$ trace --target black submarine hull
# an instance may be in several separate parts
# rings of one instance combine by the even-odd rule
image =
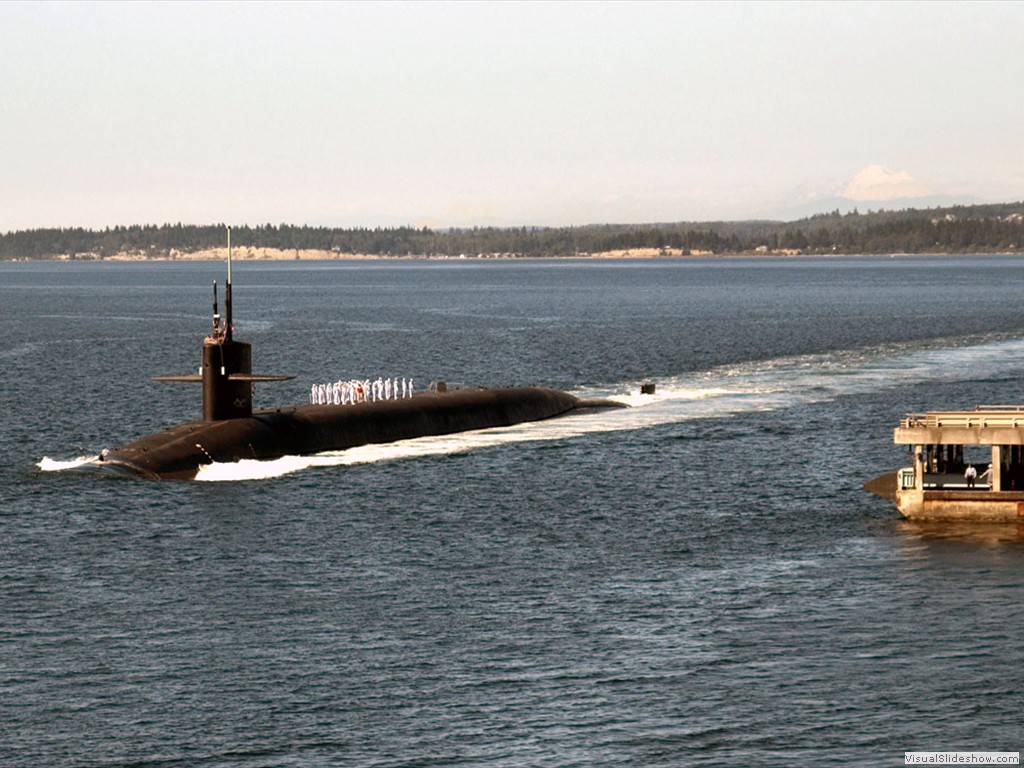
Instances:
[[[365,445],[488,428],[542,420],[593,407],[619,407],[615,402],[582,400],[562,391],[541,387],[462,389],[445,393],[422,393],[409,398],[341,405],[309,405],[254,411],[249,415],[213,421],[207,420],[187,422],[159,432],[102,455],[100,465],[116,471],[153,479],[194,479],[201,466],[215,462],[234,462],[246,459],[269,460],[291,455],[307,455]]]

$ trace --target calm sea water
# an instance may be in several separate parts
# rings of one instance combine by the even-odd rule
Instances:
[[[860,484],[904,462],[890,430],[905,411],[1024,401],[1024,258],[991,257],[592,262],[241,263],[235,266],[236,336],[252,342],[257,372],[296,374],[294,382],[259,386],[256,400],[267,405],[305,401],[310,383],[341,377],[388,375],[474,384],[540,384],[624,399],[634,407],[620,412],[262,465],[215,467],[205,482],[160,483],[53,470],[200,413],[198,389],[151,382],[149,376],[195,370],[220,264],[0,264],[0,719],[0,765],[145,767],[902,765],[904,750],[1021,750],[1024,745],[1024,531],[1015,526],[954,527],[910,525]],[[657,383],[656,398],[635,396],[646,380]]]

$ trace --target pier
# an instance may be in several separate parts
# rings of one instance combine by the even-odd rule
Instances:
[[[908,446],[911,464],[892,475],[892,496],[881,494],[894,499],[901,514],[910,519],[1011,521],[1024,520],[1024,406],[982,405],[967,411],[938,411],[907,414],[894,431],[894,443]],[[868,485],[870,490],[879,493],[879,488],[888,485],[879,478]],[[969,478],[968,466],[975,467],[976,478]]]

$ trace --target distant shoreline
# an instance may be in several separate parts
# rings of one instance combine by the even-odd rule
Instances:
[[[512,253],[487,253],[452,255],[392,255],[361,253],[350,253],[328,250],[306,249],[284,249],[243,246],[231,248],[232,259],[259,261],[290,261],[361,260],[452,260],[475,259],[526,259],[538,257]],[[594,253],[583,253],[567,255],[553,258],[585,258],[604,259],[627,258],[684,258],[713,257],[717,255],[709,251],[684,253],[680,248],[633,248]],[[167,256],[150,256],[140,253],[123,252],[104,258],[104,260],[123,261],[167,260],[226,260],[228,253],[226,246],[187,253],[172,250]],[[78,259],[82,259],[84,255],[79,253]]]
[[[231,248],[231,259],[241,261],[354,261],[471,260],[533,260],[541,258],[610,260],[615,259],[714,259],[737,258],[772,258],[823,255],[808,254],[792,249],[780,249],[771,251],[718,253],[710,251],[687,251],[677,248],[640,248],[622,249],[593,253],[579,253],[556,256],[530,256],[512,253],[490,253],[451,255],[392,255],[353,253],[311,249],[280,249],[242,246]],[[182,261],[223,261],[227,259],[229,249],[222,247],[186,252],[171,250],[169,254],[151,255],[136,251],[125,251],[102,257],[94,253],[60,254],[44,258],[23,258],[10,261],[62,261],[153,262]],[[839,256],[851,254],[833,254]]]
[[[119,226],[98,231],[76,228],[53,228],[0,233],[0,260],[109,260],[113,261],[222,260],[230,241],[239,260],[311,260],[588,258],[593,259],[692,259],[859,255],[1024,253],[1024,201],[920,210],[851,212],[843,215],[838,210],[795,222],[760,221],[588,225],[576,227],[535,227],[432,230],[428,228],[338,228],[286,225],[241,226],[168,224]]]
[[[356,253],[311,249],[283,249],[242,246],[231,248],[232,259],[239,261],[441,261],[486,260],[528,261],[537,259],[638,260],[689,260],[794,258],[798,257],[831,258],[870,256],[879,258],[911,256],[922,257],[946,257],[969,256],[976,257],[1021,255],[1019,250],[998,250],[957,253],[939,251],[927,253],[894,252],[890,253],[828,253],[806,252],[795,249],[782,249],[733,252],[689,251],[678,248],[631,248],[589,253],[538,256],[513,253],[486,253],[453,255],[409,254],[404,255]],[[60,254],[40,258],[26,257],[5,260],[9,262],[69,262],[73,261],[120,262],[225,261],[229,255],[226,246],[187,252],[172,249],[167,253],[150,254],[138,251],[123,251],[107,256],[92,253]]]

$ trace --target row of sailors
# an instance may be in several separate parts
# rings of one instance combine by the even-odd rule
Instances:
[[[413,397],[413,380],[404,378],[393,378],[385,379],[378,377],[375,381],[365,380],[338,381],[331,384],[312,384],[309,403],[317,405],[332,404],[336,405],[392,399],[399,399]]]

